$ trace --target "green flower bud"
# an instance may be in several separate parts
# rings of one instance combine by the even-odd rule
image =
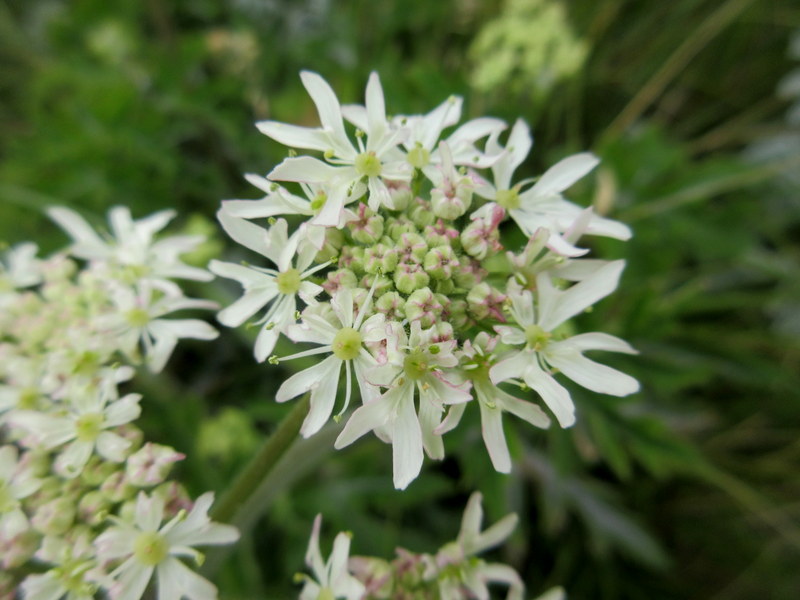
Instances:
[[[375,310],[384,314],[388,320],[401,321],[405,316],[404,307],[406,302],[399,293],[395,291],[389,291],[378,298],[375,303]]]
[[[348,223],[347,226],[354,240],[362,244],[369,245],[376,243],[383,235],[384,227],[384,221],[383,217],[372,212],[366,204],[361,203],[358,209],[358,218]]]
[[[394,249],[393,244],[390,247],[383,243],[379,243],[376,245],[365,249],[364,256],[364,267],[366,272],[370,274],[374,274],[379,272],[390,273],[396,268],[398,261],[398,251]]]
[[[36,530],[45,535],[60,535],[67,531],[73,524],[76,514],[75,503],[73,497],[59,497],[39,507],[32,518],[31,523]]]
[[[387,220],[385,228],[391,238],[394,242],[398,242],[403,234],[410,233],[417,233],[416,225],[406,217],[399,217],[392,220]]]
[[[449,220],[455,219],[465,214],[471,205],[474,187],[472,182],[468,177],[463,177],[448,189],[444,190],[438,188],[431,190],[431,202],[433,213],[438,217]]]
[[[434,289],[437,294],[447,295],[455,293],[456,287],[454,281],[451,279],[441,279],[434,282]]]
[[[427,287],[423,287],[412,292],[407,299],[405,304],[404,311],[407,319],[412,322],[418,320],[423,328],[431,327],[437,320],[441,313],[442,307],[431,290]]]
[[[385,275],[367,274],[362,278],[361,285],[361,289],[365,291],[371,289],[376,277],[377,279],[374,290],[374,297],[378,297],[394,289],[394,285],[391,279]]]
[[[91,490],[80,499],[78,506],[78,513],[80,520],[92,526],[100,525],[106,518],[112,504],[108,498],[101,492],[97,490]]]
[[[406,182],[400,181],[394,181],[384,180],[390,194],[394,208],[393,210],[402,211],[406,209],[414,197],[411,187]]]
[[[401,262],[410,263],[422,263],[428,250],[428,247],[424,239],[418,233],[403,233],[398,240],[398,249],[400,253]]]
[[[343,231],[332,227],[328,227],[325,232],[325,240],[322,248],[317,254],[315,258],[315,262],[320,263],[326,262],[339,255],[341,247],[342,247],[345,241],[345,237]]]
[[[116,471],[120,470],[121,465],[100,459],[99,457],[93,456],[86,465],[81,473],[80,478],[83,483],[89,487],[98,487],[105,481]]]
[[[364,248],[360,246],[352,246],[346,245],[342,247],[340,257],[338,263],[341,267],[347,268],[356,273],[364,273]]]
[[[329,295],[333,296],[334,292],[342,287],[352,289],[357,288],[358,282],[358,278],[350,269],[340,268],[335,271],[329,272],[327,276],[327,280],[321,285]]]
[[[448,321],[455,329],[464,329],[472,324],[472,320],[469,316],[467,310],[468,306],[466,301],[461,299],[452,300],[443,312],[442,318]]]
[[[419,198],[417,198],[415,207],[414,205],[409,212],[409,216],[412,221],[420,230],[433,224],[436,219],[436,215],[432,212],[430,203]]]
[[[101,485],[100,490],[112,503],[121,502],[129,499],[133,497],[137,489],[128,482],[123,471],[118,471],[114,473]]]
[[[20,567],[29,561],[34,555],[39,548],[41,540],[41,536],[34,531],[29,529],[21,532],[10,539],[3,540],[3,551],[0,557],[0,578],[7,571]],[[0,597],[6,598],[16,598],[14,592],[19,590],[15,587],[8,589],[8,595],[3,595],[4,590],[2,580],[0,580]]]
[[[488,318],[505,321],[502,312],[502,304],[506,296],[485,282],[482,282],[471,289],[467,295],[468,311],[476,320],[480,321]]]
[[[459,266],[459,261],[452,249],[449,245],[443,245],[430,249],[425,256],[423,263],[425,269],[432,278],[441,280],[452,278],[453,270]]]
[[[396,288],[401,292],[405,294],[410,294],[415,290],[427,286],[430,280],[428,274],[422,269],[421,265],[410,263],[403,263],[398,266],[393,275]]]
[[[461,288],[470,289],[482,281],[486,275],[486,271],[482,268],[478,262],[465,255],[461,255],[459,259],[460,261],[460,266],[454,270],[453,277],[456,285]]]

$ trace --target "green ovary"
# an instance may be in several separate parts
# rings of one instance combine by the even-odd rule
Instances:
[[[374,152],[365,152],[356,156],[354,163],[355,168],[360,175],[370,177],[376,177],[381,174],[382,164]]]
[[[429,366],[424,353],[417,351],[407,355],[404,360],[404,371],[407,377],[412,380],[417,380],[424,376],[429,370]]]
[[[150,317],[146,310],[139,308],[135,308],[128,311],[125,316],[130,325],[135,328],[141,328],[147,325],[150,320]]]
[[[519,208],[521,203],[519,197],[518,191],[514,188],[509,190],[498,190],[496,194],[496,200],[499,205],[508,210],[514,210]]]
[[[539,351],[543,349],[548,343],[552,335],[551,333],[544,330],[537,325],[533,324],[526,327],[524,331],[528,347],[534,350]]]
[[[148,566],[154,566],[160,563],[167,557],[168,553],[169,547],[164,537],[156,532],[143,532],[138,536],[134,542],[134,557],[140,562]]]
[[[339,330],[334,338],[332,345],[333,352],[336,357],[342,360],[354,360],[359,354],[361,349],[362,339],[361,334],[353,328],[348,327]]]
[[[87,413],[79,417],[75,422],[76,434],[77,440],[83,442],[94,442],[102,430],[102,426],[104,421],[103,415],[99,413]]]
[[[428,165],[430,161],[430,154],[428,150],[419,144],[409,151],[407,157],[408,162],[414,167],[420,169]]]
[[[291,268],[284,272],[279,273],[276,278],[277,287],[280,293],[286,295],[293,295],[297,293],[301,284],[301,275],[297,269]]]

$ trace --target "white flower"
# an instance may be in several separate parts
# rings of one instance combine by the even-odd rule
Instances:
[[[314,303],[314,298],[323,290],[320,286],[306,279],[328,263],[309,268],[317,251],[312,244],[302,243],[303,228],[288,238],[286,220],[279,219],[268,231],[243,219],[231,216],[223,208],[218,214],[219,219],[226,231],[235,241],[267,258],[277,266],[277,270],[249,265],[245,266],[214,260],[209,265],[210,270],[220,276],[236,280],[243,286],[244,292],[241,298],[221,311],[217,318],[223,324],[230,327],[239,326],[268,304],[272,303],[265,315],[256,322],[260,325],[266,323],[260,330],[255,346],[255,358],[262,363],[271,353],[280,334],[285,332],[287,327],[296,321],[297,295],[307,304]]]
[[[469,500],[463,516],[461,528],[457,540],[446,545],[438,552],[429,566],[429,570],[439,573],[439,590],[442,600],[462,600],[466,598],[474,598],[480,600],[489,600],[490,596],[487,585],[494,582],[509,585],[507,600],[523,600],[524,585],[518,573],[508,565],[487,563],[473,557],[502,543],[512,532],[518,521],[517,515],[511,513],[484,531],[481,531],[483,512],[481,507],[482,495],[474,491]],[[451,564],[457,569],[446,569]]]
[[[489,371],[496,359],[493,353],[498,338],[491,337],[485,332],[480,332],[474,340],[465,342],[461,354],[463,367],[472,382],[480,410],[482,436],[494,468],[499,472],[507,473],[511,472],[511,460],[502,424],[502,416],[504,412],[510,413],[537,427],[546,428],[550,426],[550,419],[537,405],[513,396],[496,386],[489,378]],[[454,428],[460,419],[466,404],[459,404],[453,406],[437,432],[442,434]]]
[[[184,297],[179,290],[170,285],[158,290],[150,285],[140,285],[138,292],[123,285],[112,286],[111,295],[116,308],[114,313],[100,317],[97,322],[99,328],[114,336],[120,350],[135,360],[139,343],[143,347],[148,366],[152,372],[161,372],[180,338],[208,340],[215,339],[219,333],[206,322],[199,319],[166,319],[162,317],[176,311],[187,309],[213,309],[218,307],[215,302]]]
[[[490,371],[491,380],[495,383],[518,377],[538,393],[553,412],[562,427],[568,427],[575,423],[574,406],[568,391],[556,381],[548,371],[548,365],[556,368],[566,376],[582,386],[597,392],[623,396],[639,391],[639,384],[635,379],[614,369],[595,362],[583,356],[583,352],[590,350],[602,350],[629,353],[637,353],[627,343],[616,337],[601,333],[585,333],[561,340],[552,339],[552,331],[565,321],[611,293],[616,288],[625,261],[613,261],[600,268],[591,276],[563,291],[556,290],[547,273],[540,273],[536,279],[538,304],[535,308],[531,292],[509,283],[509,297],[512,301],[511,314],[517,326],[495,326],[505,344],[523,346],[493,366]]]
[[[276,401],[284,402],[310,390],[310,409],[300,431],[305,438],[313,435],[327,422],[333,410],[342,368],[344,365],[346,380],[345,401],[340,415],[349,405],[351,391],[352,367],[364,402],[376,397],[378,390],[367,382],[368,372],[376,367],[377,362],[364,346],[382,341],[385,336],[383,325],[385,316],[379,312],[365,320],[371,306],[371,292],[354,318],[354,302],[352,292],[349,288],[342,288],[336,292],[330,304],[336,320],[334,324],[308,310],[303,315],[303,325],[290,328],[289,335],[294,341],[320,344],[320,347],[280,359],[287,360],[303,356],[331,353],[328,357],[313,366],[294,375],[283,383],[276,394]]]
[[[532,139],[527,124],[520,119],[515,124],[509,136],[507,147],[503,149],[497,141],[498,133],[493,134],[487,142],[487,153],[500,156],[499,160],[492,166],[494,184],[486,183],[476,189],[476,193],[488,199],[497,201],[509,214],[526,234],[530,236],[539,228],[547,228],[553,236],[568,230],[583,209],[565,199],[561,194],[600,163],[596,156],[589,153],[580,153],[565,158],[549,169],[530,188],[522,189],[530,180],[523,180],[512,187],[511,183],[514,170],[525,160],[532,145]],[[631,237],[631,230],[622,223],[592,215],[586,230],[589,234],[601,235],[626,240]],[[557,239],[551,239],[551,245],[565,253],[575,253],[576,249],[566,246]]]
[[[325,205],[313,222],[320,225],[334,226],[340,221],[342,209],[347,202],[358,199],[369,189],[369,207],[376,212],[380,206],[392,207],[391,196],[384,180],[409,180],[413,172],[397,147],[407,135],[406,129],[392,126],[386,119],[384,96],[377,73],[371,73],[366,90],[366,126],[357,137],[358,146],[353,145],[345,130],[341,107],[335,94],[326,81],[316,73],[302,71],[301,78],[318,111],[322,127],[314,129],[294,126],[272,121],[259,122],[257,126],[266,135],[287,146],[322,151],[330,164],[307,156],[287,159],[268,174],[271,180],[327,184],[329,192]],[[367,182],[366,190],[361,183],[365,178]],[[365,145],[361,137],[366,137]]]
[[[79,475],[94,451],[109,461],[122,462],[132,442],[109,430],[139,418],[141,410],[139,404],[140,394],[129,394],[118,400],[108,403],[108,393],[88,391],[84,394],[80,394],[70,399],[69,410],[63,414],[53,413],[49,414],[32,411],[17,411],[11,418],[12,423],[27,430],[40,446],[48,450],[69,443],[58,455],[55,465],[56,472],[68,478],[73,478]]]
[[[456,367],[459,361],[454,355],[455,340],[432,342],[432,330],[422,331],[418,321],[411,324],[411,335],[407,338],[402,328],[393,328],[394,343],[400,351],[388,352],[387,364],[373,370],[368,376],[368,380],[389,388],[381,397],[366,402],[353,413],[335,443],[337,449],[347,446],[371,430],[382,429],[391,441],[393,448],[393,480],[396,488],[403,489],[419,474],[423,460],[423,448],[432,459],[440,459],[445,456],[441,437],[435,432],[441,423],[446,405],[470,401],[469,382],[455,383],[443,369]],[[419,415],[415,407],[414,397],[419,392]]]
[[[12,537],[28,528],[28,520],[21,508],[20,501],[37,491],[41,485],[41,480],[33,476],[29,468],[18,460],[18,452],[15,446],[9,445],[0,446],[0,533],[8,537]]]
[[[209,600],[217,598],[217,588],[186,566],[178,557],[187,557],[199,562],[203,556],[192,546],[229,544],[236,541],[240,535],[234,527],[211,522],[206,514],[213,501],[213,493],[208,492],[198,498],[188,515],[182,512],[163,525],[164,501],[157,496],[149,497],[141,491],[137,498],[133,523],[114,518],[116,525],[105,530],[95,541],[98,558],[102,561],[120,560],[124,561],[110,575],[116,581],[109,593],[114,600],[139,600],[155,571],[158,583],[158,600],[179,600],[184,597],[194,600]]]
[[[39,247],[32,243],[23,243],[15,246],[6,252],[4,261],[0,261],[0,303],[2,303],[5,296],[14,290],[33,286],[38,284],[42,281],[41,268],[41,261],[35,257]]]
[[[107,241],[101,238],[87,222],[76,212],[64,207],[50,207],[46,213],[74,239],[69,251],[74,256],[94,262],[104,262],[123,269],[122,276],[136,280],[142,279],[163,280],[174,278],[208,281],[214,278],[207,271],[186,265],[179,260],[179,255],[193,250],[204,238],[200,236],[171,236],[154,242],[154,235],[166,226],[176,213],[170,210],[157,212],[145,218],[134,221],[128,207],[116,206],[109,211],[109,221],[114,238]]]
[[[312,532],[305,558],[306,565],[312,570],[315,580],[304,575],[305,583],[298,600],[334,600],[338,599],[353,600],[361,600],[365,591],[364,585],[348,572],[348,559],[350,547],[350,535],[343,532],[336,536],[331,554],[326,563],[322,557],[319,545],[319,539],[321,524],[321,515],[317,515],[314,521]]]

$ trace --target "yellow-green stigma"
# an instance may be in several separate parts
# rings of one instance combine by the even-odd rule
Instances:
[[[498,190],[496,194],[496,200],[499,205],[508,210],[514,210],[519,208],[521,203],[517,189],[513,188],[508,190]]]
[[[83,442],[94,442],[102,430],[102,425],[104,421],[104,416],[100,413],[88,413],[80,416],[75,422],[76,434],[77,440]]]
[[[526,327],[524,331],[528,347],[534,350],[539,351],[543,349],[547,344],[552,336],[550,332],[544,330],[539,326],[534,324]]]
[[[146,310],[139,308],[135,308],[128,311],[125,316],[131,327],[137,328],[141,328],[146,326],[150,320],[150,317]]]
[[[312,211],[317,212],[322,209],[325,204],[327,200],[327,193],[321,191],[316,194],[314,198],[310,203],[310,207]]]
[[[369,152],[364,152],[355,157],[354,165],[358,173],[363,176],[372,177],[378,177],[381,173],[382,166],[380,161],[373,151]]]
[[[138,536],[134,542],[134,557],[143,564],[149,566],[154,566],[159,564],[167,557],[168,553],[169,547],[164,537],[156,532],[143,532]]]
[[[429,366],[424,353],[420,351],[414,351],[406,356],[404,360],[404,372],[411,380],[417,380],[424,376],[429,370]]]
[[[407,159],[410,164],[415,168],[420,169],[428,165],[430,161],[430,152],[419,143],[408,152]]]
[[[333,352],[336,357],[342,360],[354,360],[359,354],[361,349],[362,339],[361,334],[353,328],[347,327],[339,330],[335,336],[332,345]]]
[[[276,281],[279,292],[286,295],[293,295],[297,293],[301,284],[301,275],[297,269],[291,268],[286,271],[279,273],[276,278]]]

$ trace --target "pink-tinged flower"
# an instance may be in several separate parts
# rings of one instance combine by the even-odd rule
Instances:
[[[255,323],[262,326],[255,344],[255,358],[262,363],[271,353],[280,334],[296,321],[297,296],[309,305],[323,289],[307,279],[314,273],[327,266],[327,263],[309,268],[316,253],[314,246],[303,241],[303,228],[289,238],[287,222],[281,218],[268,230],[240,218],[231,216],[223,209],[218,212],[218,217],[227,233],[238,243],[268,259],[276,265],[277,269],[268,268],[252,265],[242,265],[214,260],[209,265],[210,270],[219,276],[236,280],[243,286],[244,292],[241,298],[221,311],[216,318],[223,324],[230,327],[238,327],[264,307],[270,305],[268,311]]]
[[[510,311],[516,325],[495,326],[504,344],[522,347],[512,352],[490,369],[490,377],[493,383],[519,378],[538,393],[553,412],[562,427],[568,427],[575,423],[574,406],[569,393],[550,373],[549,367],[553,367],[580,385],[597,392],[623,397],[639,390],[639,384],[635,379],[617,370],[586,358],[583,353],[590,350],[602,350],[635,354],[635,350],[622,340],[604,333],[586,333],[559,340],[553,338],[553,329],[612,292],[616,287],[625,262],[620,260],[611,262],[598,269],[594,274],[563,291],[555,289],[547,272],[536,276],[537,302],[536,307],[531,292],[509,282],[509,297],[512,303]]]
[[[366,402],[353,413],[335,443],[337,449],[347,446],[371,430],[375,430],[391,441],[393,449],[393,480],[396,488],[403,489],[419,474],[423,460],[423,448],[432,459],[441,459],[445,456],[441,437],[436,433],[447,405],[463,403],[471,399],[469,382],[457,382],[446,370],[458,366],[458,360],[453,353],[456,344],[455,340],[432,341],[432,336],[441,333],[435,328],[423,331],[417,320],[412,325],[408,339],[402,327],[389,327],[394,339],[389,342],[396,347],[387,352],[387,363],[368,373],[368,381],[390,388],[379,398]],[[419,394],[419,410],[415,406],[415,397]]]
[[[378,396],[378,388],[368,383],[368,373],[376,367],[378,363],[365,346],[378,343],[385,337],[384,314],[378,313],[365,319],[371,308],[372,290],[355,316],[352,290],[342,287],[335,294],[330,304],[333,312],[330,321],[307,309],[303,314],[303,323],[290,328],[288,335],[293,341],[319,344],[319,347],[282,358],[283,361],[308,355],[331,354],[327,358],[287,379],[281,386],[276,395],[277,402],[284,402],[310,391],[310,410],[299,432],[306,438],[317,432],[330,418],[336,399],[342,366],[345,370],[346,384],[344,404],[339,414],[345,411],[349,404],[354,370],[363,403]]]
[[[157,578],[158,600],[179,600],[184,597],[193,600],[210,600],[218,598],[216,587],[190,569],[179,557],[193,558],[199,565],[203,556],[193,546],[230,544],[236,541],[240,535],[235,527],[211,522],[207,513],[213,501],[213,493],[209,492],[199,497],[188,514],[183,511],[163,525],[164,501],[156,495],[149,497],[141,491],[138,495],[132,522],[113,517],[115,525],[105,530],[95,541],[98,559],[104,562],[123,561],[109,574],[114,581],[109,591],[112,600],[139,600],[154,574]]]
[[[312,532],[305,558],[306,565],[312,570],[314,577],[303,575],[304,585],[298,600],[362,600],[365,590],[364,585],[348,572],[348,561],[350,546],[350,535],[343,532],[336,536],[331,554],[327,562],[325,562],[320,551],[319,540],[321,524],[321,515],[317,515],[314,521]]]
[[[366,90],[366,121],[357,138],[357,145],[353,145],[345,130],[341,107],[335,94],[325,80],[316,73],[302,71],[301,78],[318,111],[322,128],[306,128],[270,121],[258,122],[257,127],[266,135],[288,146],[325,152],[327,163],[308,156],[287,159],[273,170],[268,176],[271,180],[326,184],[329,196],[313,223],[332,227],[339,223],[344,205],[359,198],[369,191],[369,207],[375,211],[381,206],[392,207],[392,198],[384,180],[405,181],[411,179],[412,169],[396,146],[408,135],[404,128],[394,126],[386,120],[384,96],[377,73],[371,73]]]

